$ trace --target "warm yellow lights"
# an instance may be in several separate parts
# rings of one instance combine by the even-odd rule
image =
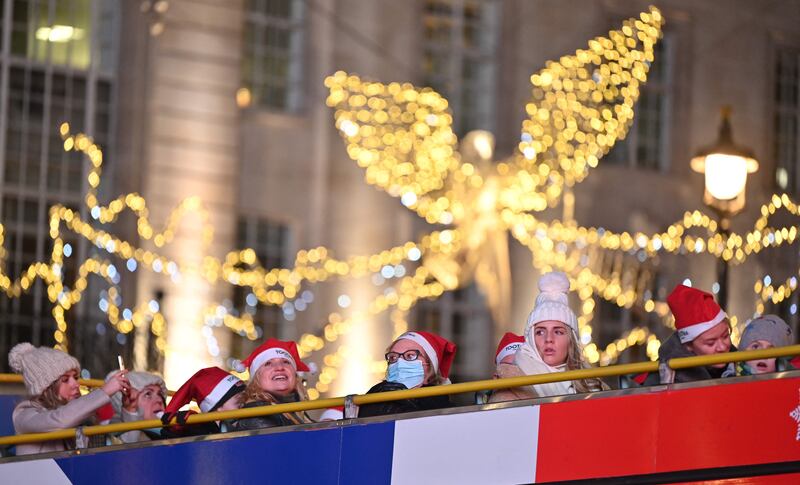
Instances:
[[[192,264],[164,257],[159,250],[173,243],[181,220],[190,213],[199,216],[204,245],[210,244],[214,234],[200,199],[193,196],[182,201],[159,229],[152,224],[145,199],[137,193],[125,194],[101,206],[98,196],[103,158],[101,150],[85,134],[72,135],[66,123],[61,126],[64,150],[82,152],[91,162],[85,203],[92,218],[101,224],[114,223],[125,210],[135,215],[139,240],[152,242],[152,252],[104,231],[72,209],[57,204],[50,209],[50,235],[54,243],[50,263],[34,263],[13,281],[0,271],[0,290],[16,298],[40,278],[46,285],[57,326],[54,336],[58,347],[66,349],[68,329],[65,313],[81,299],[91,273],[109,283],[104,306],[109,322],[123,334],[149,323],[159,351],[183,355],[181,345],[202,346],[195,334],[176,335],[167,342],[168,323],[152,301],[123,309],[117,284],[120,267],[96,257],[82,261],[70,288],[63,282],[64,246],[62,234],[66,229],[128,263],[128,267],[158,273],[178,284],[184,275],[213,284],[229,284],[249,289],[253,303],[277,306],[295,303],[306,284],[379,275],[386,268],[404,267],[377,297],[365,297],[354,289],[351,296],[369,299],[351,307],[351,297],[338,299],[342,312],[329,312],[318,334],[303,333],[297,343],[304,359],[335,344],[338,348],[318,357],[322,373],[308,395],[313,399],[332,390],[335,382],[359,367],[377,375],[386,370],[372,339],[344,338],[388,312],[393,337],[409,329],[407,314],[420,299],[434,299],[473,280],[478,283],[496,320],[505,322],[510,289],[508,233],[531,252],[533,268],[541,272],[557,269],[566,272],[579,299],[579,333],[588,361],[607,366],[629,347],[642,344],[651,360],[657,358],[660,341],[645,327],[634,328],[601,350],[594,341],[595,297],[629,309],[635,305],[671,324],[667,305],[648,292],[654,274],[643,264],[659,254],[707,254],[737,263],[767,248],[795,242],[797,227],[771,227],[769,218],[781,210],[798,217],[798,206],[785,195],[772,197],[749,233],[724,235],[713,219],[698,211],[687,212],[682,219],[658,234],[631,233],[579,226],[573,219],[545,220],[537,214],[561,201],[566,188],[581,181],[631,125],[634,104],[646,79],[662,23],[660,11],[653,9],[571,55],[560,58],[532,77],[532,99],[527,105],[518,151],[509,160],[493,161],[493,136],[486,132],[471,133],[459,145],[446,99],[428,88],[418,89],[409,84],[368,82],[340,71],[324,81],[330,92],[326,103],[334,109],[335,123],[344,139],[348,156],[364,169],[366,182],[381,188],[429,222],[447,226],[418,239],[373,254],[337,259],[325,246],[298,251],[290,268],[265,269],[251,248],[232,250],[221,259],[201,254]],[[204,314],[231,330],[251,339],[258,339],[257,323],[250,314],[235,315],[214,304]],[[765,279],[755,283],[761,312],[765,301],[780,302],[798,288],[795,276],[777,287]],[[235,94],[238,106],[251,104],[250,92],[244,89]],[[201,365],[200,357],[175,372],[182,375]],[[596,264],[604,254],[610,257],[611,272]],[[730,174],[730,187],[741,186],[741,175]],[[715,158],[706,158],[704,170],[715,171]],[[192,301],[181,302],[190,314]],[[202,321],[190,328],[199,332]]]
[[[735,198],[744,191],[748,172],[747,167],[747,159],[740,156],[721,154],[712,154],[705,157],[705,184],[706,188],[711,195],[717,199],[722,200],[731,200]]]

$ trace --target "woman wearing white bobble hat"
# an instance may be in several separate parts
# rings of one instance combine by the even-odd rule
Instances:
[[[560,372],[591,367],[584,361],[581,345],[579,341],[577,319],[568,302],[569,280],[563,272],[551,272],[543,275],[538,282],[539,291],[533,311],[530,313],[524,334],[525,341],[514,357],[514,363],[498,363],[496,374],[501,378]],[[492,395],[489,402],[495,402],[598,391],[607,388],[599,379],[584,379],[576,381],[566,381],[532,385],[498,391]]]
[[[119,371],[110,378],[102,388],[96,389],[84,396],[80,396],[78,380],[80,365],[75,358],[61,351],[45,347],[35,347],[29,343],[20,343],[11,349],[8,359],[11,367],[16,373],[22,373],[26,388],[31,398],[18,404],[13,411],[12,420],[17,434],[48,432],[82,425],[93,417],[95,411],[111,402],[110,396],[130,387],[125,371]],[[17,455],[22,455],[66,450],[74,447],[74,440],[60,440],[17,445]]]

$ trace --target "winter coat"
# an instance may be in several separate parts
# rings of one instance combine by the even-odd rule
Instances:
[[[213,422],[190,424],[181,424],[170,426],[166,426],[161,429],[161,437],[166,439],[215,434],[231,430],[230,421],[226,420],[217,425],[217,422]],[[185,422],[186,418],[197,413],[191,411],[179,411],[177,414],[179,415],[178,420],[179,423]]]
[[[673,371],[664,365],[670,358],[691,357],[697,356],[683,346],[676,332],[661,345],[659,352],[660,371],[638,375],[634,380],[644,386],[688,382],[734,376],[736,375],[735,363],[730,363],[724,368],[717,369],[709,366],[681,369]],[[732,344],[729,352],[734,352],[737,350]]]
[[[447,408],[453,406],[448,396],[433,396],[428,397],[378,403],[368,404],[359,407],[358,417],[370,417],[404,413],[409,412]],[[405,385],[397,383],[391,383],[384,380],[371,388],[366,394],[402,390],[407,389]]]
[[[49,432],[83,425],[92,417],[97,409],[110,403],[110,399],[101,389],[96,389],[88,394],[73,400],[55,409],[47,409],[37,402],[30,400],[23,401],[16,406],[12,415],[14,427],[16,434]],[[17,445],[16,454],[21,455],[61,451],[74,448],[74,439],[72,440],[58,440]]]
[[[282,413],[255,417],[238,419],[231,421],[229,431],[237,431],[250,430],[275,427],[312,422],[304,413]],[[254,401],[245,404],[241,409],[272,405],[273,403],[266,401]],[[294,393],[286,398],[278,399],[276,404],[282,404],[299,401],[298,393]]]
[[[491,393],[489,399],[489,403],[518,400],[531,399],[539,397],[536,393],[532,386],[526,386],[513,388],[499,389]],[[499,363],[496,369],[496,376],[501,379],[503,378],[520,377],[525,375],[523,371],[516,365],[507,363]]]
[[[550,396],[539,396],[534,386],[531,385],[512,388],[500,389],[492,393],[489,398],[489,403],[518,400],[531,399]],[[526,375],[518,365],[514,364],[500,363],[496,369],[496,374],[497,378],[521,377]],[[586,389],[590,392],[604,391],[610,389],[605,383],[598,379],[586,379],[579,381],[575,381],[583,384]]]
[[[118,436],[122,443],[132,443],[144,441],[149,441],[161,438],[161,430],[149,430],[133,430],[122,433]],[[123,408],[121,411],[121,417],[117,415],[111,420],[111,423],[118,423],[122,422],[127,423],[144,420],[143,416],[138,410],[135,412],[131,412]]]

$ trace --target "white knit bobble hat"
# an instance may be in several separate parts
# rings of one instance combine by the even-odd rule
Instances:
[[[31,396],[38,396],[65,373],[72,370],[80,370],[80,364],[75,358],[62,351],[47,347],[35,347],[27,341],[14,346],[9,353],[8,358],[10,366],[14,372],[22,374],[26,388]]]
[[[537,297],[533,311],[529,315],[526,327],[526,332],[539,322],[548,321],[559,321],[570,327],[577,337],[578,331],[577,317],[574,312],[569,308],[568,295],[570,284],[569,280],[564,272],[551,272],[543,275],[539,280],[538,285],[540,293]]]

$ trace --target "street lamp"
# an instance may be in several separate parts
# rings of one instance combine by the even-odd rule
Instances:
[[[701,149],[691,161],[691,167],[694,171],[705,174],[705,182],[704,203],[718,214],[720,231],[726,242],[730,232],[730,218],[744,209],[747,174],[757,172],[759,165],[751,149],[734,144],[730,120],[731,109],[727,106],[722,109],[722,117],[717,140],[714,145]],[[719,258],[717,271],[719,286],[718,301],[723,308],[727,307],[728,285],[728,258]]]

